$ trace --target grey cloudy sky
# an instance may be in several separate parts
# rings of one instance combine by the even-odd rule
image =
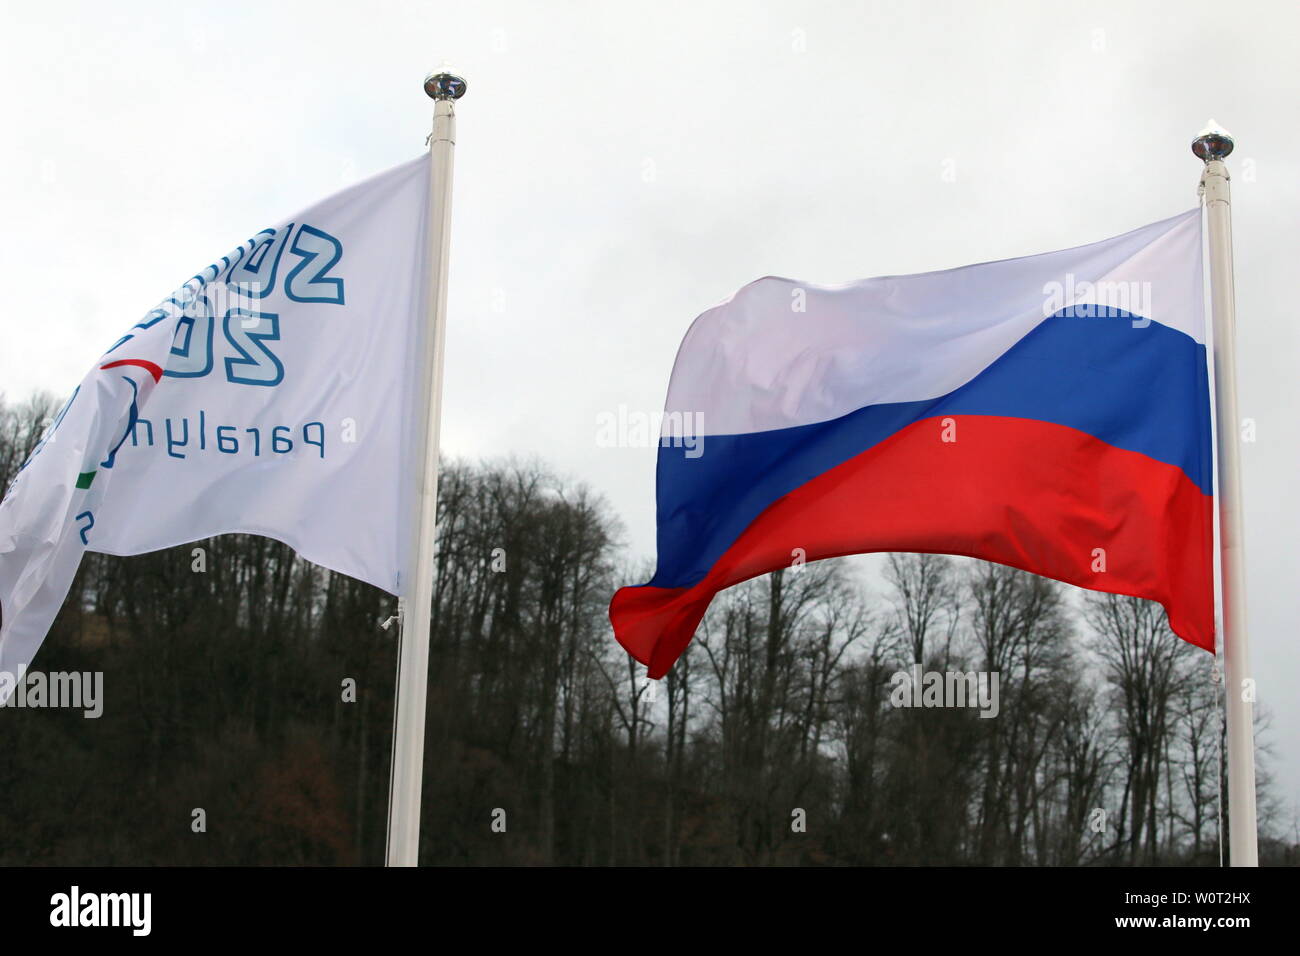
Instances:
[[[1287,303],[1300,243],[1300,71],[1296,67],[1300,9],[1290,3],[465,3],[83,3],[3,1],[0,25],[1,187],[0,276],[7,297],[0,340],[0,390],[15,399],[39,387],[66,395],[96,356],[163,295],[251,234],[345,185],[421,153],[431,110],[420,80],[445,58],[470,81],[459,108],[443,447],[453,456],[537,455],[604,493],[625,521],[632,556],[653,555],[653,450],[596,447],[600,412],[660,409],[676,348],[691,319],[747,281],[770,272],[825,284],[1028,254],[1102,239],[1193,207],[1199,167],[1187,144],[1211,115],[1231,130],[1242,413],[1256,420],[1257,441],[1244,447],[1250,619],[1261,698],[1275,715],[1275,763],[1289,804],[1300,790],[1300,647],[1296,638],[1297,459],[1300,328]]]

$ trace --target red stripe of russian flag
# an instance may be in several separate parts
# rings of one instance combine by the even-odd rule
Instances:
[[[1183,638],[1212,652],[1214,643],[1212,563],[1204,559],[1211,552],[1212,502],[1178,467],[1112,445],[1070,427],[1028,419],[978,415],[955,416],[961,441],[942,442],[940,419],[920,420],[775,501],[723,553],[703,580],[688,588],[628,587],[617,592],[610,606],[610,618],[620,643],[658,679],[686,648],[715,593],[729,586],[791,564],[793,548],[803,548],[809,560],[859,553],[894,551],[962,554],[1011,566],[1086,588],[1156,600],[1167,609],[1171,628]],[[1105,571],[1095,571],[1097,548],[1104,549]]]

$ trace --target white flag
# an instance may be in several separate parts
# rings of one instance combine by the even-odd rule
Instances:
[[[255,236],[183,284],[103,354],[58,414],[0,502],[0,702],[25,672],[67,595],[84,550],[134,555],[235,531],[264,535],[286,542],[307,559],[397,594],[411,536],[408,522],[420,463],[412,462],[426,260],[428,157],[421,157],[350,188]]]

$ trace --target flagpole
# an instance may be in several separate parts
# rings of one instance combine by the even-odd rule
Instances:
[[[404,575],[399,612],[400,632],[386,860],[387,866],[416,866],[418,859],[430,625],[433,591],[434,551],[450,229],[451,194],[455,132],[454,101],[464,95],[467,83],[461,78],[441,71],[426,78],[423,89],[435,102],[433,129],[429,138],[430,168],[428,219],[429,278],[425,296],[427,314],[421,359],[420,428],[416,459],[421,468],[417,489],[416,522],[411,556]]]
[[[1229,823],[1229,860],[1231,866],[1258,866],[1253,723],[1253,691],[1245,683],[1252,680],[1246,625],[1246,603],[1241,495],[1235,344],[1235,302],[1232,259],[1229,176],[1224,160],[1233,150],[1235,141],[1212,121],[1192,143],[1192,151],[1206,163],[1200,184],[1207,216],[1214,346],[1215,403],[1218,464],[1218,489],[1224,666],[1226,695]]]

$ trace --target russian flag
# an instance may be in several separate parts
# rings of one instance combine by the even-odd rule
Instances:
[[[679,349],[668,392],[657,464],[657,570],[650,583],[617,591],[609,613],[618,641],[657,679],[686,648],[716,592],[800,561],[880,551],[954,553],[996,562],[1094,590],[1160,601],[1175,634],[1209,651],[1214,647],[1211,429],[1201,265],[1201,213],[1197,209],[1108,240],[1077,248],[933,273],[877,278],[828,288],[767,276],[696,319]]]

